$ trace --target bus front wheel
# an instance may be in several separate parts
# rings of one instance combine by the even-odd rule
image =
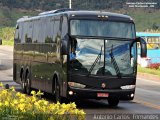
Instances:
[[[24,76],[24,73],[22,73],[21,80],[21,84],[22,92],[25,93],[26,93],[26,84]]]
[[[119,99],[115,98],[109,98],[108,101],[109,106],[114,107],[118,106],[119,102]]]
[[[55,96],[56,102],[60,102],[61,103],[62,102],[60,92],[60,86],[58,82],[57,78],[55,78]]]

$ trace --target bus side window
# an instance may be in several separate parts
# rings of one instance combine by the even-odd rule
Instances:
[[[26,34],[27,32],[27,36],[25,36],[25,42],[28,43],[32,43],[33,38],[32,34],[33,30],[33,25],[32,21],[29,21],[28,24],[27,29],[28,27]]]
[[[19,37],[19,25],[17,23],[16,27],[15,36],[14,37],[14,41],[15,43],[19,43],[20,42]]]
[[[71,39],[70,48],[70,60],[76,59],[76,54],[77,40],[74,38]]]
[[[23,29],[23,24],[21,23],[19,23],[19,31],[18,29],[19,33],[18,31],[19,35],[19,40],[21,44],[22,42],[22,35],[23,31],[22,27]]]
[[[39,23],[40,25],[40,20],[34,20],[33,23],[33,40],[32,41],[33,43],[37,43],[39,39],[39,33],[40,32],[39,25],[40,27]]]
[[[53,41],[57,42],[60,38],[60,29],[59,31],[60,25],[60,16],[55,16],[54,19],[54,34]]]
[[[41,18],[41,30],[40,37],[41,35],[40,39],[40,43],[44,43],[45,41],[46,35],[47,25],[46,27],[47,22],[47,18]]]
[[[48,20],[47,18],[46,24],[46,28],[45,33],[46,31],[45,38],[45,43],[53,43],[53,35],[54,31],[53,24],[54,22],[50,16]]]
[[[25,38],[27,35],[27,22],[23,22],[22,27],[22,34],[21,43],[25,43]]]
[[[66,16],[63,16],[63,19],[61,27],[62,27],[61,30],[62,30],[61,33],[61,37],[64,38],[64,37],[68,32],[68,20]]]

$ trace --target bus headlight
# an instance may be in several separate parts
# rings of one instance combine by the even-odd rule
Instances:
[[[126,86],[121,86],[121,89],[131,89],[135,88],[135,85],[124,85]]]
[[[68,85],[71,87],[81,88],[85,88],[87,86],[79,83],[73,82],[68,82]]]

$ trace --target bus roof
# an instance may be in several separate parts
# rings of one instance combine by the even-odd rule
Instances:
[[[38,16],[28,17],[24,16],[26,17],[21,18],[18,20],[17,21],[17,22],[28,21],[41,18],[43,17],[52,16],[58,15],[65,14],[69,17],[74,17],[72,16],[79,17],[83,17],[81,16],[90,18],[95,17],[102,16],[110,18],[113,18],[117,20],[128,21],[133,21],[133,19],[129,16],[121,14],[108,12],[96,11],[86,11],[82,10],[74,11],[75,10],[71,11],[73,10],[68,11],[56,12],[55,11],[54,9],[52,14],[52,11],[44,12],[39,14]]]

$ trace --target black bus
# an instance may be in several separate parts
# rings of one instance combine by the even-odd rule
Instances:
[[[136,86],[137,62],[137,42],[140,42],[141,48],[141,56],[146,57],[146,42],[141,38],[136,38],[136,34],[135,25],[132,18],[126,15],[97,11],[77,11],[64,9],[62,10],[55,10],[41,13],[37,16],[33,17],[27,17],[20,18],[17,22],[15,37],[14,49],[13,78],[15,82],[21,84],[23,92],[30,94],[32,88],[39,89],[45,92],[51,93],[55,96],[56,100],[61,102],[64,98],[71,99],[107,99],[110,106],[117,106],[120,100],[133,100]]]

